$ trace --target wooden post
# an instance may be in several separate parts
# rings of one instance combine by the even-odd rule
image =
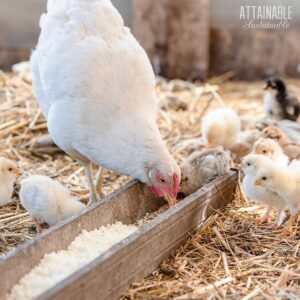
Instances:
[[[179,78],[188,79],[205,78],[208,70],[209,53],[209,0],[191,0],[187,1],[177,0],[133,0],[133,32],[148,54],[156,72],[169,78]]]

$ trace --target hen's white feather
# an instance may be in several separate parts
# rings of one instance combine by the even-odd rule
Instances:
[[[157,167],[171,174],[175,172],[180,173],[179,168],[171,156],[162,140],[156,124],[156,116],[157,98],[155,92],[155,77],[149,60],[145,52],[133,36],[128,28],[124,27],[123,21],[120,15],[109,0],[53,0],[48,2],[48,12],[42,16],[40,23],[41,27],[41,33],[37,47],[31,58],[31,66],[34,74],[33,83],[35,92],[44,114],[47,119],[49,131],[56,144],[74,157],[83,160],[87,159],[97,164],[124,174],[130,175],[139,179],[145,183],[148,179],[146,169],[152,167]]]

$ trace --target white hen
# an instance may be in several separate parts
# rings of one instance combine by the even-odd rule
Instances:
[[[56,144],[70,155],[83,163],[87,173],[92,200],[97,200],[89,166],[90,162],[136,178],[150,186],[151,190],[158,196],[167,195],[175,197],[179,189],[180,177],[180,169],[168,151],[160,135],[156,122],[157,97],[155,93],[155,76],[147,55],[131,33],[124,25],[120,15],[109,0],[48,0],[48,13],[42,16],[40,21],[41,33],[38,44],[31,58],[34,90],[48,123],[48,129]]]
[[[21,203],[33,218],[39,231],[39,223],[46,223],[50,225],[53,225],[60,221],[64,220],[66,218],[77,214],[85,208],[85,205],[72,196],[67,188],[58,182],[46,176],[35,175],[27,178],[21,181],[20,198]]]

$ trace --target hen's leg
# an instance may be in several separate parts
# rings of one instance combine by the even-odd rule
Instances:
[[[259,224],[262,224],[267,221],[269,224],[270,222],[270,218],[269,214],[271,210],[271,206],[267,206],[267,207],[261,218],[259,220]]]
[[[98,172],[96,178],[96,190],[100,197],[103,197],[104,196],[104,192],[103,194],[102,189],[104,177],[103,174],[104,176],[105,169],[103,167],[99,167]]]
[[[93,180],[91,167],[91,163],[83,163],[84,167],[87,178],[89,189],[90,194],[90,198],[88,204],[89,205],[93,203],[97,202],[97,194],[95,188],[95,186]]]

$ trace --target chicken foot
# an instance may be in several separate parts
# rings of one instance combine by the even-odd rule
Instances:
[[[266,222],[270,224],[271,220],[270,214],[269,216],[271,210],[271,206],[267,206],[267,207],[263,214],[259,220],[259,222],[258,220],[259,224],[262,224]]]

